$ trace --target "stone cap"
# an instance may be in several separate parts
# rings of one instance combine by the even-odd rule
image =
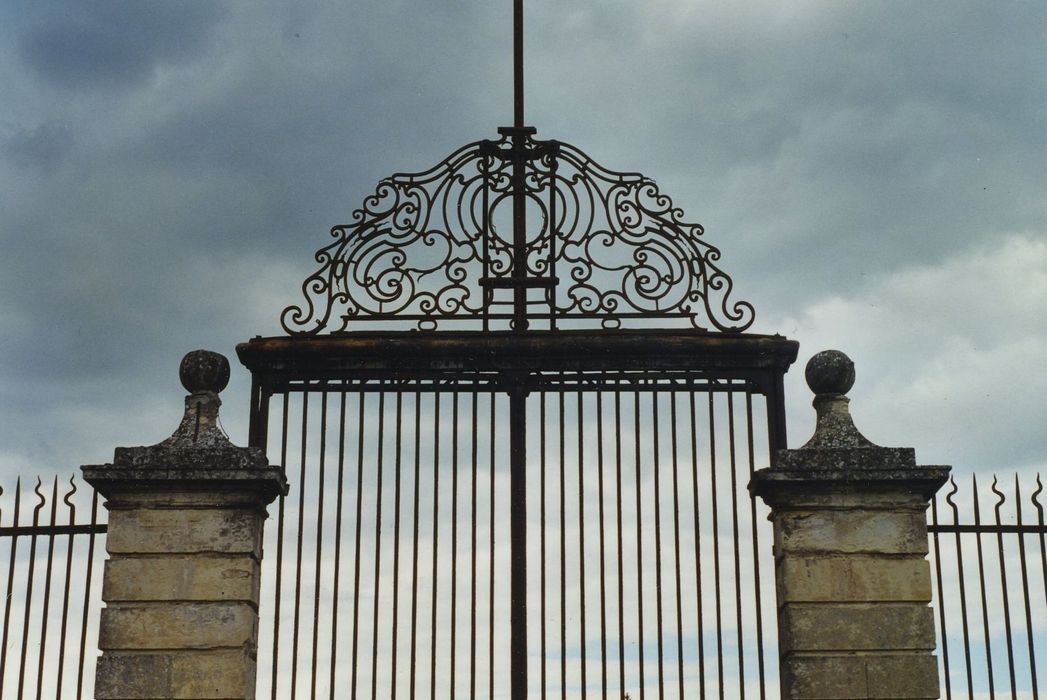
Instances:
[[[116,447],[112,464],[82,466],[83,477],[104,496],[119,491],[141,491],[151,489],[200,491],[234,489],[254,491],[269,501],[279,495],[286,495],[288,488],[283,468],[270,464],[263,451],[256,447],[238,447],[231,442],[219,423],[220,400],[218,394],[227,384],[230,371],[228,359],[220,354],[204,350],[189,352],[182,360],[179,373],[183,385],[190,393],[185,399],[185,412],[179,425],[169,438],[153,446]]]
[[[817,415],[815,432],[801,448],[778,450],[774,467],[758,470],[748,485],[752,495],[767,498],[783,492],[813,492],[844,489],[885,490],[917,493],[929,499],[947,480],[950,466],[917,466],[914,448],[894,448],[875,445],[858,431],[849,412],[849,400],[845,395],[853,385],[855,374],[853,362],[842,352],[831,350],[818,353],[807,364],[805,375],[809,386],[815,394],[813,402]]]

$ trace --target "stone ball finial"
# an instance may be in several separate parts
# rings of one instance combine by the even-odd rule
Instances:
[[[202,349],[192,351],[186,354],[181,361],[179,369],[179,377],[184,388],[191,393],[206,392],[220,393],[227,385],[230,377],[230,365],[228,359],[222,354]]]
[[[806,380],[811,390],[818,395],[845,395],[851,388],[855,380],[855,371],[854,364],[850,358],[842,352],[837,350],[826,350],[816,354],[808,361],[805,371]]]

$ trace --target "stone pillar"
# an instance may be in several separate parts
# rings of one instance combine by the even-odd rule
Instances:
[[[806,367],[807,382],[816,395],[817,424],[813,438],[800,449],[780,450],[773,467],[757,471],[748,487],[753,495],[762,497],[771,508],[774,537],[782,693],[782,698],[939,698],[939,683],[932,609],[926,514],[929,500],[945,481],[950,467],[916,465],[914,449],[877,447],[860,434],[851,419],[845,394],[854,383],[854,366],[844,353],[829,350],[813,357]]]
[[[190,395],[185,398],[185,416],[173,436],[155,446],[116,449],[112,464],[82,467],[84,477],[106,500],[109,519],[103,589],[104,608],[101,613],[95,692],[97,699],[185,698],[237,699],[254,698],[261,545],[266,506],[287,488],[282,468],[269,465],[261,449],[234,447],[218,424],[219,394],[229,380],[229,362],[220,354],[196,350],[183,358],[179,375]]]

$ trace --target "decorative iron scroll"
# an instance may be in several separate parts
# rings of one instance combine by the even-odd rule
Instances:
[[[304,303],[285,308],[280,323],[292,336],[341,331],[358,322],[409,321],[426,330],[442,324],[480,325],[484,328],[509,327],[514,303],[525,303],[528,325],[539,322],[551,328],[597,323],[612,328],[634,319],[678,319],[698,328],[741,333],[753,323],[754,309],[748,302],[730,300],[733,282],[717,265],[721,251],[703,240],[703,227],[683,221],[683,212],[643,174],[607,170],[571,144],[539,140],[503,128],[500,140],[469,143],[426,172],[394,175],[379,182],[376,189],[352,215],[352,223],[331,228],[332,242],[315,253],[320,268],[303,282]],[[527,222],[525,248],[513,248],[514,164],[522,160]],[[526,250],[525,276],[514,267],[514,250]],[[526,297],[513,295],[522,286]]]

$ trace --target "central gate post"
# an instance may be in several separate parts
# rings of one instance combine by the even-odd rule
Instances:
[[[510,489],[511,587],[511,700],[525,700],[527,696],[527,573],[526,550],[527,545],[526,466],[526,389],[520,377],[512,377],[509,393],[510,425]]]

